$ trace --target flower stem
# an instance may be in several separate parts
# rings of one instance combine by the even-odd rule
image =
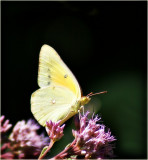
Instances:
[[[49,151],[55,142],[54,140],[53,142],[52,138],[48,147],[44,153],[43,152],[43,156],[42,154],[38,159],[39,160],[43,159],[45,156]]]
[[[76,142],[76,141],[75,139],[72,143],[61,152],[59,154],[49,160],[62,159],[66,157],[64,156],[67,156],[69,154],[68,151],[69,150],[73,147]]]

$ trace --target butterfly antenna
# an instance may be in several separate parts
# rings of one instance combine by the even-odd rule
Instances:
[[[94,95],[103,94],[108,92],[106,91],[101,91],[103,92],[94,93],[93,95],[93,92],[90,93],[86,96],[89,97],[90,97]]]
[[[86,96],[88,97],[92,94],[94,93],[92,92],[91,92]]]

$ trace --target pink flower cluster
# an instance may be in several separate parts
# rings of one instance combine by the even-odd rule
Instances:
[[[85,155],[85,158],[100,158],[104,159],[105,158],[109,158],[113,156],[113,152],[112,148],[113,148],[111,144],[110,143],[115,140],[114,136],[111,136],[111,133],[108,129],[107,133],[105,130],[105,126],[97,123],[97,122],[101,119],[96,116],[96,117],[89,120],[88,119],[87,117],[89,113],[88,111],[80,120],[80,130],[78,131],[74,131],[73,129],[73,134],[75,138],[76,142],[75,146],[75,150],[79,151],[80,149],[82,155]]]
[[[70,158],[74,157],[80,159],[102,159],[113,158],[113,146],[111,143],[112,141],[116,141],[115,140],[114,136],[111,136],[111,132],[109,130],[105,131],[105,126],[101,124],[98,123],[100,119],[98,116],[92,117],[92,119],[88,119],[88,116],[89,112],[86,112],[86,114],[80,117],[80,125],[79,130],[74,130],[72,131],[75,138],[72,143],[67,146],[63,151],[54,157],[54,159],[61,159]],[[52,137],[55,135],[53,133]],[[52,124],[52,122],[49,123]],[[57,126],[59,124],[58,122]],[[53,131],[51,132],[54,133]]]
[[[14,127],[8,139],[4,134],[13,126],[9,122],[9,120],[4,121],[4,115],[0,119],[1,125],[0,129],[1,135],[1,139],[2,145],[0,158],[7,159],[25,159],[36,158],[43,159],[52,147],[55,142],[62,138],[65,125],[60,126],[61,121],[55,122],[50,121],[46,123],[46,130],[49,137],[44,137],[43,133],[40,135],[36,134],[39,127],[32,119],[26,122],[23,120],[18,122]],[[73,142],[66,146],[65,149],[54,157],[51,159],[65,159],[69,158],[74,159],[72,158],[79,159],[106,159],[114,157],[113,152],[114,145],[111,143],[116,140],[111,134],[110,130],[106,128],[103,124],[98,123],[100,120],[97,115],[92,117],[91,119],[88,119],[89,112],[86,112],[86,114],[80,116],[80,120],[76,122],[79,129],[72,131],[74,138]],[[48,144],[50,137],[50,143]],[[46,145],[49,146],[44,147]]]
[[[37,133],[38,128],[39,130],[39,126],[35,124],[33,120],[30,120],[26,122],[24,120],[17,122],[17,123],[14,127],[12,132],[9,137],[9,138],[4,137],[6,136],[2,136],[1,142],[2,140],[1,154],[1,158],[6,159],[12,159],[17,158],[21,159],[30,158],[37,158],[39,155],[43,147],[48,144],[48,137],[44,137],[44,135],[43,134],[39,135]],[[2,126],[1,124],[1,129],[0,127],[1,132],[8,131],[11,125],[8,122],[10,121],[6,120]],[[4,119],[3,116],[1,117],[2,121]]]

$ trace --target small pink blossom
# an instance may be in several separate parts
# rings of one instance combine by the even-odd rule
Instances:
[[[65,126],[65,125],[64,123],[61,127],[60,124],[61,120],[60,120],[57,122],[56,123],[51,121],[51,120],[48,122],[46,122],[46,130],[49,136],[49,138],[53,140],[54,142],[60,139],[61,139],[64,134],[63,135],[63,130]]]
[[[2,134],[8,131],[12,126],[12,124],[9,124],[9,120],[5,120],[4,122],[5,116],[4,115],[0,117],[0,133]]]

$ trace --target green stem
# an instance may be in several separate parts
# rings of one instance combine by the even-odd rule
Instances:
[[[38,159],[39,160],[43,159],[45,156],[49,151],[55,142],[54,140],[53,142],[52,138],[48,147],[44,153],[43,152],[43,156],[42,154]]]
[[[66,147],[64,150],[54,157],[49,160],[62,159],[64,159],[64,156],[67,156],[69,154],[68,151],[69,150],[71,149],[76,142],[76,140],[75,140],[69,145],[71,146]]]

